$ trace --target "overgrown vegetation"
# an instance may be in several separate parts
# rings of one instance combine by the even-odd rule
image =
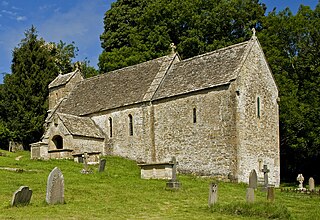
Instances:
[[[166,180],[146,180],[140,179],[140,171],[135,162],[117,157],[107,157],[106,171],[102,173],[97,172],[98,166],[92,166],[94,174],[80,174],[83,166],[70,160],[52,160],[48,161],[30,160],[30,152],[24,152],[12,153],[4,151],[0,151],[0,201],[0,219],[262,219],[320,219],[320,214],[317,207],[320,201],[320,197],[311,197],[304,195],[276,192],[276,199],[274,203],[267,203],[265,192],[256,191],[256,203],[250,205],[245,203],[246,184],[218,183],[218,204],[211,209],[208,206],[209,183],[214,179],[196,177],[189,175],[178,175],[182,188],[176,191],[165,190]],[[45,203],[47,176],[56,165],[62,172],[65,179],[65,204],[49,206]],[[22,185],[28,186],[33,190],[33,194],[30,205],[25,207],[9,207],[14,192]],[[17,168],[20,172],[4,170],[3,167]]]

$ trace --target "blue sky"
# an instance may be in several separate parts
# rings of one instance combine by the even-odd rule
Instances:
[[[102,50],[100,46],[99,36],[103,31],[103,19],[105,11],[109,10],[111,3],[116,0],[0,0],[0,83],[3,82],[3,73],[11,73],[10,68],[12,57],[12,51],[24,37],[24,32],[33,25],[37,28],[39,36],[44,38],[46,42],[58,42],[61,40],[67,43],[74,41],[79,50],[76,60],[83,60],[86,58],[90,60],[90,64],[96,67],[98,61],[98,57]],[[269,12],[275,7],[279,10],[289,7],[295,14],[300,4],[307,5],[314,9],[319,0],[262,0],[268,7],[267,11]]]

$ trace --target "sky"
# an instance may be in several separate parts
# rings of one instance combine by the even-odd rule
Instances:
[[[0,0],[0,84],[3,83],[3,77],[5,73],[11,73],[10,69],[12,58],[12,51],[24,37],[24,33],[34,25],[38,32],[38,36],[43,38],[48,42],[58,42],[61,40],[68,44],[74,42],[79,50],[75,61],[80,61],[86,58],[90,61],[90,65],[97,67],[98,58],[102,51],[99,37],[103,32],[103,21],[104,13],[111,7],[111,3],[116,0]],[[314,9],[319,0],[259,0],[267,5],[267,12],[272,11],[275,6],[279,12],[287,7],[289,7],[293,13],[296,13],[300,4],[307,5]]]

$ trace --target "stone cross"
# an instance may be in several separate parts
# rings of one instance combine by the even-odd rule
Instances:
[[[209,187],[209,191],[208,206],[210,207],[214,205],[218,200],[218,186],[217,184],[212,182],[213,183],[210,183]]]
[[[55,167],[50,173],[48,177],[47,183],[46,202],[49,204],[63,204],[64,202],[64,177],[62,173],[59,168]]]
[[[298,174],[297,179],[297,180],[299,183],[299,188],[297,189],[302,190],[305,188],[303,188],[303,184],[304,178],[302,174]]]
[[[103,172],[105,170],[106,160],[107,159],[101,159],[99,163],[99,172]]]
[[[249,179],[249,188],[251,188],[256,189],[257,187],[257,174],[255,170],[254,169],[250,172]]]
[[[84,170],[87,171],[88,171],[88,159],[89,157],[87,152],[84,152],[84,155],[82,156],[83,158],[84,166]]]
[[[172,172],[172,180],[175,181],[176,181],[177,177],[176,178],[177,166],[177,162],[175,157],[172,157],[171,162],[173,163]]]
[[[311,176],[309,179],[309,189],[310,191],[314,191],[315,189],[315,183],[313,178]]]
[[[172,44],[171,42],[170,46],[171,50],[171,54],[174,54],[175,52],[176,47],[173,42]]]
[[[254,189],[252,188],[247,188],[246,195],[246,201],[249,203],[253,203],[255,198],[254,195]]]
[[[177,164],[178,164],[175,157],[172,157],[172,160],[169,162],[173,163],[172,172],[172,176],[171,180],[166,183],[166,187],[168,188],[175,189],[179,189],[181,184],[180,183],[177,179],[176,173],[177,171]]]
[[[11,206],[25,206],[29,204],[31,199],[32,194],[32,190],[30,190],[28,186],[22,186],[13,194],[12,203],[11,201]]]
[[[264,165],[262,170],[261,170],[264,174],[264,186],[267,187],[268,185],[268,174],[270,171],[267,167],[267,165]]]

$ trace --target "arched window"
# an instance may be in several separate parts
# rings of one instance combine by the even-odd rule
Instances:
[[[113,126],[112,122],[112,118],[110,116],[109,119],[109,133],[110,139],[112,136],[112,132],[113,134],[112,128],[113,130],[112,126]]]
[[[63,138],[59,135],[55,135],[52,139],[53,143],[54,142],[56,149],[63,149]]]
[[[196,109],[197,108],[193,108],[193,123],[196,123],[197,122]]]
[[[131,114],[129,114],[128,118],[129,116],[129,135],[132,136],[133,136],[133,118]]]
[[[260,104],[261,105],[260,101],[260,97],[257,97],[257,117],[260,118],[260,109],[261,111],[260,107],[261,108]]]

